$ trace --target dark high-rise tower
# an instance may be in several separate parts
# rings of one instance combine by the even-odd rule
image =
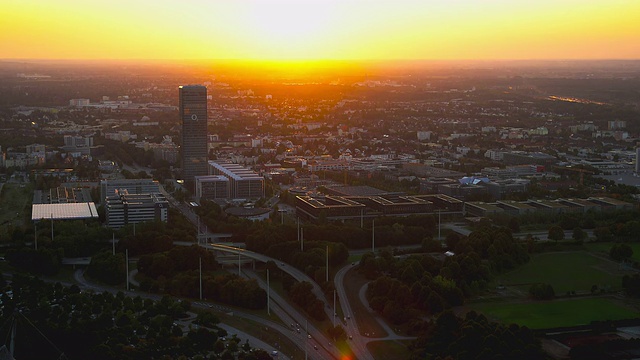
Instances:
[[[179,86],[179,110],[182,123],[182,161],[183,177],[188,189],[193,190],[194,176],[199,176],[208,175],[207,160],[208,156],[207,133],[207,87],[196,85]]]

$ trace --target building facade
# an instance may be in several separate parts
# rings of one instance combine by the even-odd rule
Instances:
[[[151,179],[128,179],[126,180],[102,180],[100,183],[100,189],[101,203],[105,202],[107,197],[117,195],[125,190],[129,194],[160,194],[159,182]]]
[[[223,176],[229,180],[229,197],[235,199],[256,199],[264,197],[264,178],[255,172],[244,167],[238,164],[219,162],[213,161],[209,161],[209,171],[211,175],[216,175]]]
[[[128,194],[126,192],[107,197],[105,207],[108,227],[117,229],[129,224],[134,224],[149,221],[161,221],[166,222],[168,218],[168,213],[169,203],[162,195],[156,194]]]
[[[179,112],[182,125],[182,162],[183,176],[188,189],[194,191],[195,176],[203,176],[208,174],[207,163],[208,154],[207,135],[207,91],[206,87],[197,85],[179,86]]]
[[[206,176],[195,176],[195,196],[198,202],[202,199],[211,200],[222,199],[226,199],[230,198],[229,185],[229,179],[224,176],[218,175],[210,175]]]

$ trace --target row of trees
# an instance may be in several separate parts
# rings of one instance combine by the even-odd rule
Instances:
[[[294,283],[288,290],[288,296],[294,303],[301,307],[312,317],[316,320],[319,321],[325,320],[327,317],[324,311],[324,303],[314,295],[312,291],[313,287],[309,282],[304,281]]]
[[[411,355],[410,359],[459,359],[463,360],[470,359],[529,359],[534,360],[547,358],[540,343],[534,336],[533,332],[527,328],[512,324],[507,326],[488,321],[484,316],[471,311],[463,318],[459,318],[449,311],[445,311],[436,320],[429,323],[424,323],[422,334],[410,345]]]
[[[270,358],[265,351],[251,351],[249,344],[240,346],[237,338],[225,342],[220,339],[228,334],[218,327],[216,317],[205,319],[207,327],[201,326],[197,330],[189,329],[185,331],[177,322],[190,310],[190,303],[165,297],[158,301],[139,297],[131,298],[122,294],[81,292],[77,286],[65,287],[60,284],[49,284],[35,278],[15,275],[9,288],[5,289],[1,297],[3,308],[0,314],[0,323],[5,324],[1,330],[5,333],[10,333],[11,317],[16,316],[18,326],[14,357],[35,359],[58,358],[63,354],[69,359],[144,359],[159,358],[174,359],[186,357],[203,359],[212,357],[224,359],[241,358],[247,360],[265,360]],[[13,290],[13,296],[7,296],[6,290]]]
[[[175,247],[166,252],[145,255],[141,256],[138,262],[138,268],[139,272],[151,278],[156,279],[162,276],[169,278],[186,271],[198,270],[201,263],[203,272],[207,272],[215,270],[221,266],[216,262],[214,253],[196,245],[188,247]]]
[[[372,308],[394,324],[402,324],[419,317],[424,313],[437,314],[446,309],[463,303],[465,298],[481,292],[486,288],[492,272],[499,272],[508,270],[527,261],[529,257],[525,249],[516,242],[507,228],[485,227],[471,233],[467,238],[454,235],[448,236],[447,243],[450,249],[456,254],[439,260],[428,254],[412,255],[402,258],[395,258],[390,250],[383,250],[378,257],[372,253],[364,254],[357,269],[372,281],[367,290],[367,297]]]
[[[203,274],[202,283],[202,292],[203,298],[230,305],[251,309],[262,309],[266,307],[267,300],[265,291],[261,289],[255,280],[250,280],[244,279],[234,274],[223,274],[215,275],[211,273]],[[170,278],[165,278],[161,276],[157,281],[144,281],[140,283],[143,290],[158,291],[163,291],[174,296],[194,298],[199,298],[199,271],[189,271],[180,273]]]

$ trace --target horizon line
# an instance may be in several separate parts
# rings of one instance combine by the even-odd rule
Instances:
[[[363,58],[359,59],[339,58],[301,58],[277,59],[233,58],[0,58],[0,61],[163,61],[167,62],[188,61],[228,61],[251,62],[351,62],[392,62],[396,61],[400,62],[417,61],[440,62],[460,62],[464,61],[481,62],[488,61],[503,62],[532,61],[640,61],[640,58],[454,58],[448,59],[444,58],[440,59],[436,58]]]

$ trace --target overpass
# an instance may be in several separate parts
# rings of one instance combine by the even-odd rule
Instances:
[[[265,255],[246,250],[241,248],[220,244],[198,244],[201,246],[210,250],[233,254],[252,259],[261,262],[266,263],[269,261],[273,261],[279,269],[287,273],[299,282],[305,281],[309,283],[313,286],[312,290],[316,297],[325,304],[324,309],[329,319],[333,318],[333,314],[324,293],[317,283],[303,272],[277,259],[269,257]],[[183,242],[177,241],[173,244],[181,246],[199,245],[192,242]]]

